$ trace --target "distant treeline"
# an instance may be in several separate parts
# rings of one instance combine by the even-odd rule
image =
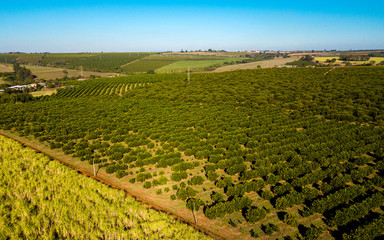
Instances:
[[[340,55],[339,59],[341,60],[348,61],[368,61],[370,60],[370,56],[366,55]]]

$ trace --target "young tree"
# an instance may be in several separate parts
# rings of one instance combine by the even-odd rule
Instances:
[[[195,215],[195,211],[199,211],[199,208],[202,206],[204,206],[204,202],[201,199],[191,198],[189,199],[188,199],[186,203],[186,207],[191,210],[192,210],[193,215],[195,222],[196,226],[197,224],[197,219]]]

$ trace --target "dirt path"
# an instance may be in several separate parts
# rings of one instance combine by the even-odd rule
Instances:
[[[285,65],[286,63],[298,60],[298,57],[290,57],[288,58],[278,58],[270,60],[260,61],[248,63],[241,64],[231,65],[220,67],[214,70],[213,72],[219,72],[230,71],[248,69],[257,69],[258,64],[259,65],[263,68],[272,68],[272,67]]]
[[[6,131],[0,129],[0,135],[10,138],[20,143],[22,146],[30,148],[49,157],[53,160],[55,160],[86,176],[94,179],[113,188],[125,191],[127,196],[131,196],[141,203],[148,205],[148,208],[152,208],[166,213],[173,216],[178,220],[185,223],[206,234],[216,239],[238,239],[242,236],[231,231],[226,231],[222,228],[221,228],[214,232],[206,227],[214,225],[211,221],[204,216],[198,216],[198,225],[195,225],[194,221],[186,217],[192,214],[184,209],[180,209],[176,212],[170,211],[163,205],[156,203],[152,200],[148,199],[147,195],[141,188],[134,191],[127,189],[124,185],[118,181],[114,182],[110,180],[110,176],[102,172],[98,173],[96,177],[93,175],[92,166],[88,165],[88,169],[79,167],[71,161],[64,159],[65,154],[58,154],[54,151],[38,143],[37,140],[28,140],[27,138],[21,137],[13,133]]]

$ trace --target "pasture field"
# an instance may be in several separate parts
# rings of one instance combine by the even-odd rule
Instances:
[[[366,61],[349,61],[350,63],[355,64],[364,64],[371,63],[369,62],[375,61],[375,64],[377,64],[383,61],[384,61],[384,57],[370,57],[370,60]],[[325,63],[327,59],[331,59],[336,58],[336,63],[342,63],[346,61],[342,60],[339,60],[339,56],[331,56],[327,57],[315,57],[314,60],[317,61],[322,62],[320,63]]]
[[[44,91],[44,89],[39,91],[33,92],[31,92],[31,95],[34,97],[48,96],[53,94],[56,93],[57,93],[57,89],[45,89]]]
[[[37,141],[44,147],[68,157],[67,162],[91,172],[94,164],[99,176],[156,203],[170,212],[194,222],[199,226],[228,239],[360,239],[364,236],[369,239],[382,238],[384,231],[384,178],[384,98],[384,67],[347,67],[334,69],[326,68],[276,68],[213,73],[192,73],[187,83],[185,73],[173,74],[149,74],[100,79],[74,83],[73,88],[63,89],[50,96],[44,96],[22,103],[1,104],[0,128],[8,133]]]
[[[99,238],[108,239],[158,239],[162,238],[171,239],[211,239],[207,236],[198,232],[191,227],[176,220],[171,216],[148,208],[144,205],[135,201],[132,197],[126,197],[125,192],[111,188],[90,178],[79,174],[75,171],[32,150],[23,147],[18,143],[0,135],[0,198],[0,235],[2,239],[17,239],[22,238],[61,239],[65,238],[78,239],[95,239]]]

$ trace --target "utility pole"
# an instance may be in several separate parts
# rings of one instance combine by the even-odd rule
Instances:
[[[81,77],[83,77],[83,67],[81,65],[80,69],[81,67]]]

